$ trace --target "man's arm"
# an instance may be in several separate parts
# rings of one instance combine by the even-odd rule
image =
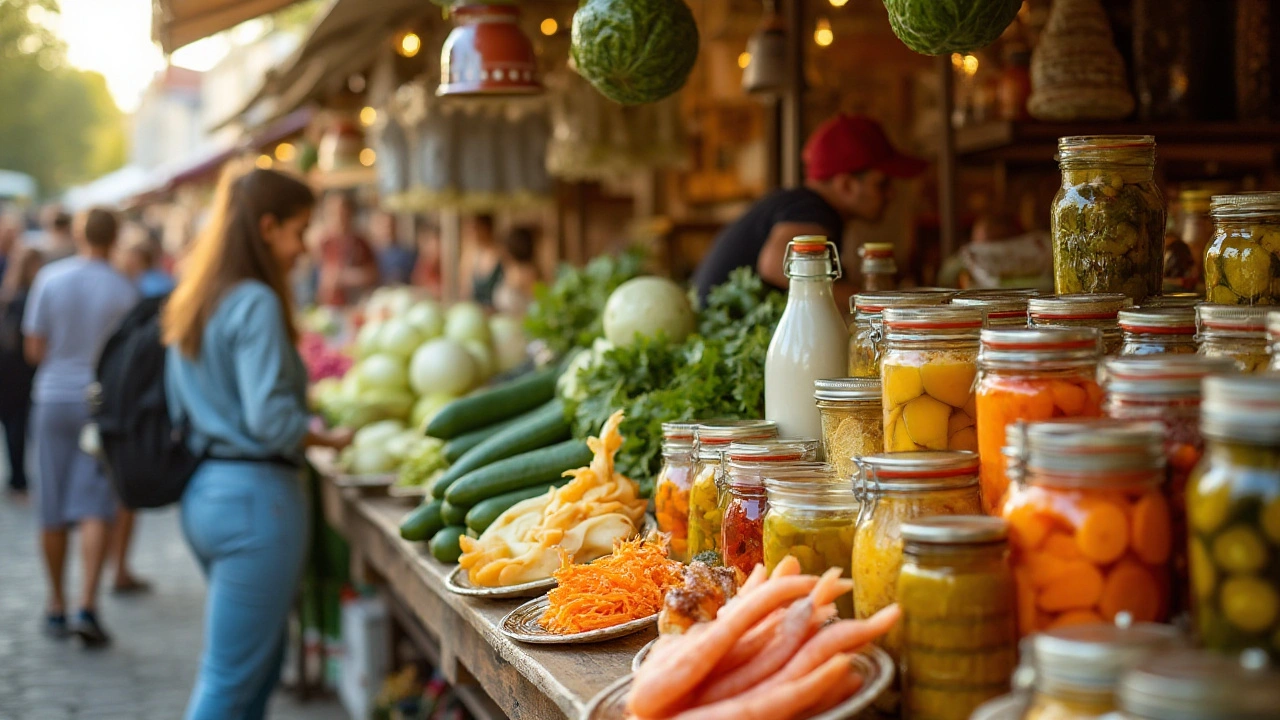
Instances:
[[[34,367],[42,363],[45,357],[47,349],[47,341],[44,337],[32,335],[28,335],[24,337],[24,355],[28,363]]]
[[[826,236],[828,231],[819,224],[813,223],[784,222],[775,224],[769,237],[759,255],[757,263],[757,272],[768,284],[784,288],[789,285],[784,272],[783,265],[787,244],[796,237],[806,235],[815,235]],[[856,286],[846,281],[836,281],[833,285],[833,292],[837,305],[842,312],[847,312],[850,297],[857,292]],[[839,246],[840,238],[828,238]]]

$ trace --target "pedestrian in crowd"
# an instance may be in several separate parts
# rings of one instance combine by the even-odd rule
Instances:
[[[399,240],[397,218],[392,212],[379,211],[374,214],[370,224],[370,238],[377,257],[380,279],[382,285],[401,285],[410,283],[417,258],[417,252],[413,249],[405,247]]]
[[[75,255],[79,248],[72,232],[72,217],[60,205],[52,204],[42,208],[40,219],[41,231],[26,239],[27,244],[35,245],[39,248],[46,263],[50,264]]]
[[[188,423],[191,451],[205,457],[186,488],[181,505],[183,531],[208,580],[204,646],[199,673],[186,713],[187,720],[233,720],[264,718],[267,701],[278,679],[285,646],[287,617],[300,579],[308,546],[308,509],[300,476],[305,445],[341,448],[350,442],[349,431],[310,431],[306,395],[307,372],[296,349],[297,334],[287,274],[305,250],[303,237],[315,198],[304,183],[276,171],[255,169],[226,185],[216,201],[214,217],[193,248],[162,317],[163,338],[169,346],[165,385],[171,412]]]
[[[439,227],[430,222],[422,222],[418,228],[416,240],[417,256],[413,272],[413,285],[422,288],[432,297],[438,299],[442,297],[443,289],[441,237]]]
[[[533,288],[539,279],[539,275],[535,260],[536,237],[533,230],[527,227],[516,227],[506,234],[503,245],[503,265],[502,280],[495,293],[495,309],[500,312],[515,315],[524,315],[533,298]]]
[[[42,544],[50,585],[50,600],[44,627],[51,637],[65,637],[70,629],[90,647],[108,644],[109,638],[98,619],[96,609],[97,592],[118,500],[97,460],[80,450],[80,434],[90,418],[85,389],[92,383],[99,354],[116,325],[140,298],[135,287],[108,263],[117,239],[119,223],[113,212],[95,208],[79,215],[76,236],[79,254],[47,265],[35,277],[23,320],[24,341],[27,360],[38,367],[33,388],[32,435],[35,442],[38,471],[36,493],[42,529]],[[69,529],[74,526],[79,530],[83,566],[80,610],[74,623],[68,624],[63,584]]]
[[[461,268],[461,277],[470,280],[470,285],[465,291],[468,298],[488,308],[492,308],[494,304],[494,295],[503,278],[502,250],[494,238],[494,220],[491,215],[483,214],[474,216],[468,221],[464,230],[464,236],[467,241],[467,251],[463,253]]]
[[[357,232],[354,225],[355,201],[349,194],[336,192],[326,197],[324,205],[324,232],[319,243],[320,255],[317,301],[322,305],[341,306],[356,302],[364,294],[378,284],[378,267],[374,253],[368,241]]]
[[[121,243],[116,261],[117,267],[136,285],[143,298],[162,297],[169,294],[174,288],[174,279],[160,267],[162,252],[158,240],[152,237],[148,229],[135,225],[130,228],[130,236]]]
[[[21,225],[19,220],[9,213],[0,212],[0,280],[4,277],[9,259],[20,247]]]
[[[8,462],[8,490],[15,497],[26,498],[29,486],[26,470],[26,452],[32,388],[36,369],[25,357],[23,347],[22,320],[32,283],[43,262],[40,252],[34,248],[18,246],[8,252],[5,270],[0,277],[0,379],[0,423],[4,428]]]

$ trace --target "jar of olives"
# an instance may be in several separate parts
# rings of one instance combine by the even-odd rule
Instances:
[[[1102,335],[1103,355],[1113,355],[1120,351],[1123,344],[1123,335],[1118,322],[1119,312],[1133,306],[1132,300],[1121,293],[1099,293],[1064,295],[1029,299],[1028,310],[1031,327],[1066,327],[1070,328],[1087,327],[1099,330]]]
[[[1200,642],[1211,649],[1235,653],[1250,648],[1264,649],[1275,660],[1280,661],[1280,377],[1263,375],[1255,376],[1217,376],[1204,379],[1200,429],[1206,440],[1206,455],[1188,483],[1187,510],[1191,536],[1189,554],[1193,615]]]
[[[660,531],[669,534],[671,558],[688,563],[688,539],[689,495],[692,481],[693,441],[696,422],[666,422],[661,425],[663,434],[662,449],[663,460],[654,488],[655,517]]]
[[[1209,302],[1221,304],[1280,305],[1280,192],[1254,192],[1228,195],[1217,195],[1212,198],[1210,212],[1215,225],[1213,238],[1205,253],[1204,266],[1206,297]]]
[[[770,468],[764,479],[768,504],[763,527],[764,565],[771,572],[787,554],[795,557],[805,574],[820,575],[832,567],[840,567],[844,578],[850,578],[855,528],[859,507],[851,480],[837,478],[832,467],[824,463],[795,463]],[[853,599],[850,594],[837,599],[835,603],[842,618],[854,617]]]
[[[1234,360],[1241,371],[1249,373],[1265,371],[1270,360],[1266,324],[1267,313],[1278,308],[1267,306],[1242,306],[1201,303],[1197,307],[1199,354],[1209,357],[1226,357]]]
[[[984,328],[1020,328],[1028,326],[1027,309],[1030,295],[996,294],[985,295],[959,295],[951,299],[950,305],[956,307],[969,307],[981,310],[984,317]]]
[[[766,498],[762,475],[777,466],[800,462],[811,462],[817,459],[819,447],[818,440],[800,439],[767,439],[769,440],[733,442],[725,452],[724,487],[720,494],[722,520],[720,546],[724,565],[737,568],[750,575],[756,564],[763,562],[762,538]]]
[[[851,377],[879,378],[883,343],[882,313],[886,307],[914,307],[944,305],[955,291],[926,289],[922,290],[864,293],[857,294],[850,300],[850,308],[854,318],[850,326],[849,373]]]
[[[721,552],[722,512],[720,495],[724,487],[724,453],[733,441],[770,439],[777,436],[776,423],[768,420],[717,421],[700,422],[695,430],[693,475],[689,495],[688,552],[691,559],[701,552],[713,551],[717,553]]]
[[[1196,318],[1194,308],[1144,308],[1123,309],[1118,315],[1118,323],[1122,331],[1124,339],[1120,355],[1179,354],[1195,354],[1198,347],[1196,341]]]
[[[1265,654],[1247,651],[1238,658],[1204,651],[1180,649],[1154,654],[1125,673],[1118,687],[1119,704],[1124,720],[1272,720],[1280,716],[1280,673],[1267,665]]]
[[[1083,293],[1121,293],[1140,303],[1149,296],[1159,295],[1163,285],[1165,217],[1165,198],[1154,182],[1155,140],[1152,136],[1063,136],[1058,144],[1062,183],[1050,209],[1056,292],[1060,294]]]

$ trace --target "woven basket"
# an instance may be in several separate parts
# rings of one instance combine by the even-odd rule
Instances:
[[[1031,67],[1032,93],[1028,101],[1028,112],[1037,119],[1047,121],[1116,120],[1126,117],[1134,110],[1134,99],[1127,85],[1123,61],[1113,41],[1110,25],[1099,0],[1054,0],[1048,23],[1033,53]]]

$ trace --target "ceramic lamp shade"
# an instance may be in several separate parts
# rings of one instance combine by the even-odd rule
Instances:
[[[479,96],[537,94],[543,89],[538,79],[537,59],[532,44],[519,25],[519,8],[514,6],[473,4],[456,7],[454,13],[456,25],[444,43],[441,58],[442,81],[437,91],[439,96]]]

